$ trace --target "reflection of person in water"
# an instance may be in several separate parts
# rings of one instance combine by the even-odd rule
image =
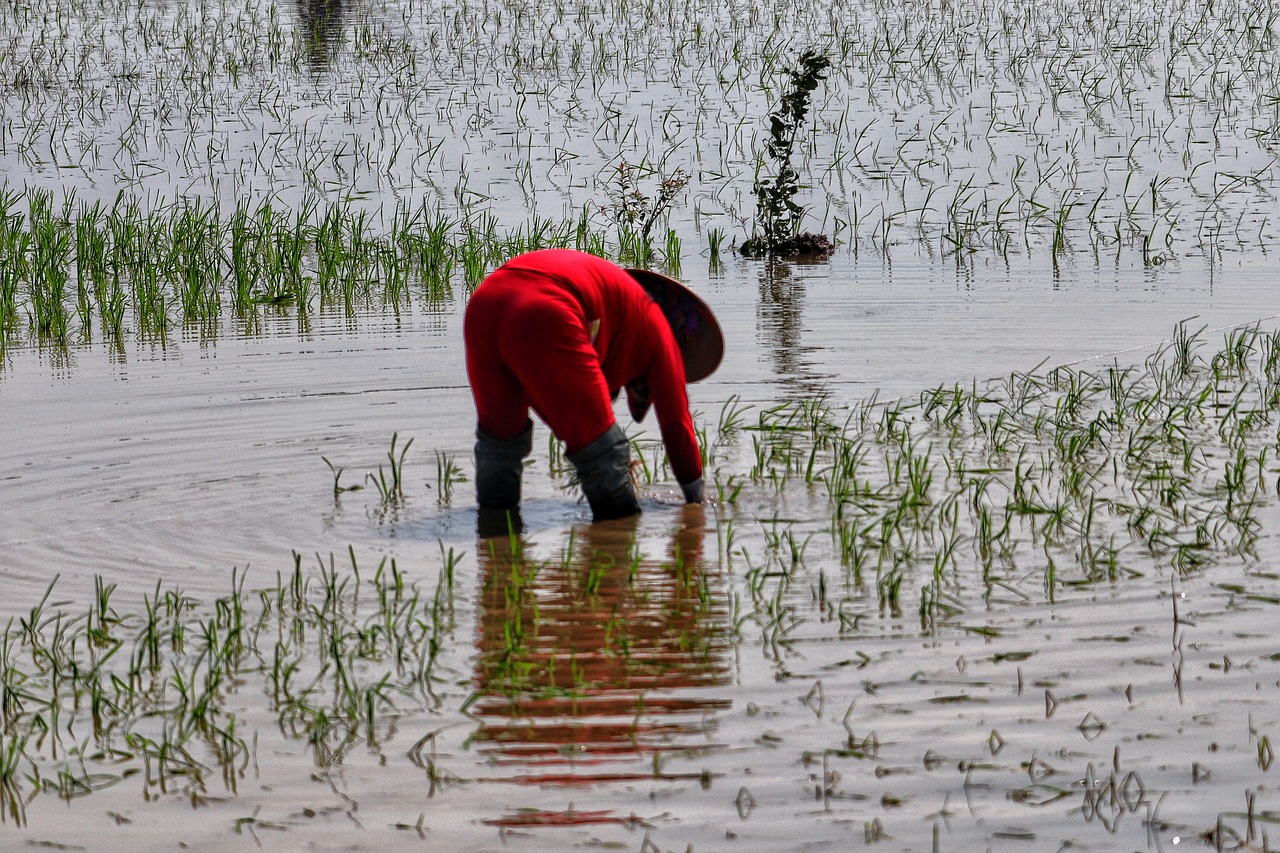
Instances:
[[[344,15],[344,0],[296,0],[300,32],[305,41],[309,63],[314,70],[322,70],[328,66],[333,56],[341,29]]]
[[[726,684],[729,676],[717,627],[725,614],[710,592],[703,560],[704,517],[701,506],[687,505],[667,561],[639,558],[634,549],[635,518],[585,527],[576,552],[564,560],[526,561],[519,539],[491,539],[481,543],[481,618],[476,682],[480,698],[471,709],[483,722],[473,738],[499,764],[519,764],[518,781],[546,783],[652,778],[656,754],[689,748],[694,734],[703,748],[707,714],[728,706],[727,700],[690,694],[692,689]],[[589,775],[574,771],[580,762],[597,766]],[[613,765],[602,774],[600,764]]]

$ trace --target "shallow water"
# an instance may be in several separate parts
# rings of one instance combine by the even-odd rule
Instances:
[[[45,189],[111,205],[119,194],[163,215],[177,197],[296,211],[313,202],[349,204],[381,227],[397,203],[514,228],[536,216],[574,221],[585,204],[605,232],[619,160],[692,173],[668,224],[682,243],[679,275],[715,306],[729,341],[725,364],[689,395],[715,451],[713,491],[737,497],[687,509],[668,477],[644,485],[640,519],[597,526],[556,471],[543,427],[526,476],[523,538],[478,541],[470,482],[442,483],[441,462],[469,475],[473,420],[460,339],[463,299],[334,312],[256,306],[212,336],[176,325],[164,344],[138,333],[61,348],[20,327],[0,351],[0,615],[14,618],[0,653],[0,756],[19,755],[11,782],[0,785],[0,843],[148,849],[566,849],[920,850],[1270,848],[1280,810],[1270,778],[1277,718],[1275,431],[1272,364],[1221,381],[1170,434],[1193,436],[1190,453],[1073,443],[1081,431],[1020,428],[1014,452],[994,451],[1001,429],[975,415],[954,430],[911,407],[929,389],[1026,389],[1022,374],[1068,364],[1106,380],[1108,365],[1141,368],[1184,320],[1210,354],[1238,326],[1273,330],[1274,22],[1255,8],[1019,3],[987,7],[799,4],[774,21],[736,3],[593,7],[377,2],[92,5],[71,1],[0,8],[0,190]],[[811,220],[842,244],[826,264],[711,263],[710,229],[745,238],[755,157],[781,66],[811,39],[841,55],[803,145]],[[837,500],[833,464],[806,480],[807,431],[747,429],[777,405],[823,399],[834,424],[894,411],[911,423],[918,445],[868,429],[862,491]],[[1021,477],[1060,502],[1012,520],[1008,553],[983,557],[979,491],[989,475],[997,517]],[[1097,468],[1098,519],[1058,491],[1068,449]],[[890,513],[909,459],[930,463],[929,509]],[[403,499],[383,501],[367,476],[388,465],[393,434],[407,452]],[[148,615],[165,593],[187,635],[148,646]],[[69,671],[96,683],[97,698],[41,705]],[[1261,426],[1239,427],[1227,392],[1243,383]],[[950,494],[972,509],[951,529],[942,522]],[[247,649],[209,653],[239,622]],[[200,688],[217,710],[189,729]],[[1251,503],[1242,511],[1229,481],[1242,470]],[[61,649],[76,665],[52,669],[43,649]],[[887,518],[910,531],[873,544]]]
[[[316,318],[302,333],[296,319],[281,314],[261,336],[129,345],[123,354],[92,345],[61,354],[27,348],[9,354],[0,392],[6,500],[3,545],[6,574],[31,594],[53,570],[84,579],[101,570],[104,551],[149,573],[237,566],[355,543],[376,547],[389,535],[464,543],[472,530],[469,483],[457,486],[455,506],[437,505],[435,450],[468,468],[473,416],[462,357],[460,305],[405,317]],[[920,263],[894,265],[842,257],[827,265],[793,267],[769,283],[758,265],[738,263],[713,278],[690,271],[685,279],[710,300],[725,327],[729,352],[713,378],[690,389],[692,406],[709,428],[731,396],[755,406],[827,393],[839,404],[914,397],[924,390],[1064,364],[1138,363],[1184,319],[1216,341],[1220,328],[1257,321],[1270,284],[1263,271],[1245,267],[1195,287],[1180,275],[1121,283],[1094,270],[1063,287],[1030,285],[1008,269],[970,280]],[[361,485],[366,474],[385,464],[392,433],[416,442],[409,455],[409,505],[391,530],[369,518],[359,491],[318,512],[295,512],[298,502],[325,501],[332,479],[321,457],[346,470],[343,486]],[[532,512],[530,522],[557,525],[585,517],[581,507],[534,483],[531,499],[555,498]],[[534,440],[545,456],[544,430]]]
[[[304,571],[330,564],[349,578],[352,548],[364,583],[385,555],[429,597],[449,548],[459,555],[452,627],[437,664],[433,700],[400,698],[381,710],[376,736],[339,744],[322,760],[304,737],[284,737],[264,695],[266,674],[248,669],[225,699],[241,733],[253,732],[253,755],[230,788],[216,773],[159,786],[133,774],[69,802],[80,819],[67,825],[61,798],[22,787],[23,808],[5,813],[15,838],[87,846],[102,835],[143,849],[247,847],[255,842],[367,849],[435,842],[459,849],[562,849],[566,844],[646,849],[819,849],[867,843],[907,850],[1009,848],[1166,849],[1223,825],[1245,838],[1251,796],[1258,840],[1274,807],[1260,750],[1280,682],[1271,630],[1275,507],[1266,499],[1257,559],[1223,559],[1199,572],[1175,572],[1157,559],[1139,578],[1063,587],[1050,604],[1034,562],[985,595],[964,558],[958,564],[958,612],[926,625],[915,611],[923,578],[908,572],[902,616],[878,606],[872,578],[856,583],[835,553],[825,491],[747,483],[736,504],[682,510],[670,480],[647,487],[639,525],[587,525],[587,510],[549,474],[545,430],[540,428],[525,486],[526,549],[518,558],[476,540],[469,482],[440,503],[435,450],[468,471],[472,412],[461,363],[458,310],[404,317],[314,318],[306,335],[285,315],[256,337],[130,346],[123,355],[93,345],[58,357],[32,349],[11,352],[0,387],[5,492],[0,549],[8,613],[23,617],[58,575],[52,599],[73,616],[93,601],[95,574],[116,585],[112,607],[136,615],[159,580],[209,607],[232,590],[234,568],[248,591],[274,587],[300,553]],[[717,305],[731,343],[724,368],[690,393],[710,436],[731,397],[757,409],[827,390],[832,406],[905,396],[1051,360],[1140,364],[1194,305],[1204,326],[1248,319],[1261,294],[1250,275],[1227,276],[1228,284],[1134,292],[1095,283],[1028,295],[1022,284],[940,282],[938,272],[843,260],[796,270],[763,300],[756,269],[743,264],[714,279],[688,278]],[[323,456],[342,469],[345,488],[386,463],[392,431],[409,440],[404,501],[388,507],[371,487],[335,496]],[[749,567],[778,547],[780,531],[805,544],[776,625]],[[525,651],[503,657],[504,579],[525,562],[542,566],[525,585]],[[751,445],[744,436],[722,452],[721,478],[750,469]],[[110,781],[138,762],[123,757],[89,766]],[[566,677],[591,687],[563,693]]]

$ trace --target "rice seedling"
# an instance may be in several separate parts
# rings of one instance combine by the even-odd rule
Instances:
[[[492,217],[472,216],[458,246],[453,243],[450,219],[428,208],[397,207],[388,236],[373,233],[370,216],[339,203],[323,209],[310,201],[290,215],[268,201],[254,207],[243,199],[225,220],[216,208],[195,201],[146,213],[136,199],[122,192],[110,208],[81,202],[76,214],[57,215],[50,191],[33,190],[5,195],[5,261],[0,266],[0,308],[7,341],[11,341],[21,293],[26,296],[31,335],[50,342],[67,340],[72,310],[78,315],[82,332],[89,333],[91,313],[98,313],[105,336],[118,342],[131,327],[138,335],[163,341],[175,317],[207,337],[218,334],[224,309],[254,329],[261,310],[289,306],[303,317],[317,297],[321,308],[339,305],[347,314],[361,310],[376,300],[394,312],[405,305],[415,290],[428,306],[450,296],[458,271],[471,286],[504,259],[535,247],[569,245],[571,232],[543,218],[504,234]],[[62,204],[68,212],[76,199],[70,194]],[[29,212],[10,211],[24,204]],[[603,254],[604,244],[591,244]]]
[[[403,467],[405,458],[414,440],[410,438],[397,452],[398,433],[393,433],[389,450],[387,454],[390,473],[390,479],[380,464],[376,473],[371,472],[366,475],[366,482],[372,483],[384,505],[397,503],[404,499],[403,482]],[[335,489],[336,491],[338,474],[335,474]]]
[[[30,260],[31,277],[28,283],[28,303],[30,307],[30,323],[39,339],[61,345],[67,342],[69,330],[69,320],[66,302],[71,241],[52,210],[53,198],[51,192],[37,191],[29,196],[31,229]]]
[[[364,486],[360,484],[345,487],[341,485],[341,476],[345,469],[341,467],[335,467],[331,461],[322,455],[321,459],[329,469],[333,477],[333,495],[336,502],[344,492],[360,490]]]
[[[720,270],[723,264],[722,255],[722,249],[725,235],[722,229],[712,228],[707,232],[708,250],[708,262],[710,271],[714,273]]]
[[[437,475],[436,479],[437,499],[438,503],[446,506],[450,504],[452,497],[454,485],[467,479],[462,469],[457,465],[452,456],[438,450],[435,453]]]

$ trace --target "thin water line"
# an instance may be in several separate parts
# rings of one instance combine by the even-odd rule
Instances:
[[[1174,338],[1165,338],[1153,342],[1137,345],[1107,353],[1083,357],[1072,361],[1063,362],[1048,369],[1050,371],[1071,367],[1095,360],[1114,358],[1120,355],[1156,348],[1173,342]],[[1203,329],[1200,333],[1216,334],[1224,331],[1259,325],[1263,323],[1280,319],[1280,313],[1248,321],[1228,324],[1210,329]],[[918,396],[918,393],[881,400],[862,401],[873,408],[904,401]],[[1021,372],[1025,375],[1031,375],[1041,370],[1049,359],[1046,359],[1030,370]],[[991,376],[982,381],[986,383],[996,382],[1004,378],[1003,376]],[[1183,322],[1196,319],[1198,315],[1186,318]]]
[[[1152,344],[1139,345],[1109,353],[1085,357],[1058,365],[1054,369],[1073,366],[1095,360],[1112,357],[1155,347],[1173,342],[1174,338],[1164,338]],[[1202,333],[1213,334],[1249,326],[1259,325],[1265,322],[1280,319],[1280,314],[1273,314],[1252,321],[1233,323],[1211,329],[1205,328]],[[1198,315],[1188,318],[1182,322],[1197,319]]]

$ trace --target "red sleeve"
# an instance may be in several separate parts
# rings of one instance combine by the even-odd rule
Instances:
[[[689,408],[682,357],[669,327],[658,306],[650,302],[649,309],[660,339],[657,353],[645,378],[671,467],[678,482],[682,484],[692,483],[701,477],[703,472],[699,448]]]

